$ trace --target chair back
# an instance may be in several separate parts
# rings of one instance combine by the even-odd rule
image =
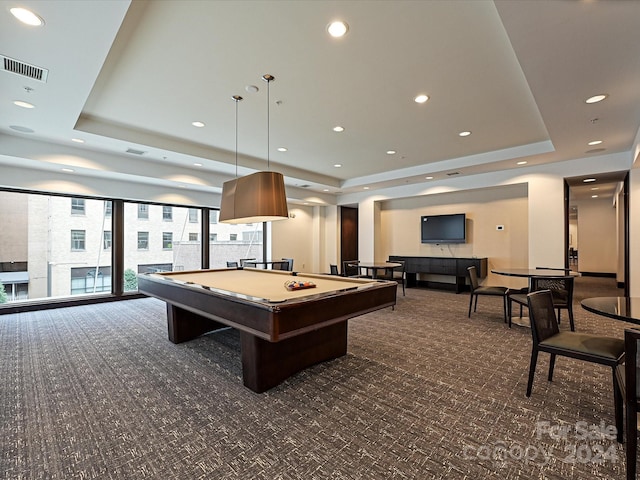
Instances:
[[[286,268],[283,268],[283,270],[293,271],[293,267],[294,259],[292,258],[282,258],[283,261],[287,262],[287,264],[288,264]]]
[[[339,275],[338,267],[337,264],[330,264],[330,274],[333,275]]]
[[[226,263],[227,267],[238,267],[238,262],[232,261],[227,261]]]
[[[625,384],[625,403],[633,403],[637,405],[640,398],[640,393],[639,389],[640,385],[640,372],[638,368],[640,365],[639,351],[640,341],[640,329],[625,329],[624,335],[625,343],[625,376],[624,380]]]
[[[359,275],[359,268],[356,266],[351,266],[349,265],[354,265],[359,263],[359,260],[345,260],[347,261],[342,261],[342,276],[352,276]]]
[[[476,267],[475,266],[471,266],[467,268],[469,276],[470,281],[471,291],[472,292],[477,289],[479,285]]]
[[[540,290],[528,294],[529,318],[530,318],[533,341],[536,345],[558,333],[559,331],[552,294],[550,290]]]
[[[531,277],[531,292],[543,290],[549,290],[552,295],[553,302],[556,308],[560,306],[567,307],[573,302],[574,278],[573,276],[550,277],[541,276]]]
[[[247,261],[253,261],[257,259],[255,258],[242,258],[244,259],[240,259],[240,266],[244,266],[244,263]]]
[[[272,270],[281,270],[285,271],[289,270],[289,262],[285,260],[281,261],[273,261],[272,264]]]

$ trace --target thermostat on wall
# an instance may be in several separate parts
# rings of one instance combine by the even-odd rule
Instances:
[[[496,230],[500,231],[504,230],[504,225],[496,225]]]

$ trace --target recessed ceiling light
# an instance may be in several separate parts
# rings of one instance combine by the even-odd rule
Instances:
[[[592,191],[599,190],[599,187],[592,187],[591,189]]]
[[[40,26],[44,25],[44,21],[41,17],[29,10],[22,8],[15,7],[10,9],[13,16],[23,23],[32,26]]]
[[[429,100],[429,96],[424,94],[420,94],[414,98],[414,101],[421,104],[426,102]]]
[[[323,189],[324,192],[328,192],[330,190],[328,189]]]
[[[429,176],[425,177],[426,180],[430,180],[434,178],[433,176]]]
[[[598,198],[598,195],[592,195],[591,198]]]
[[[277,150],[281,152],[287,152],[288,150],[287,148],[283,147],[278,147]]]
[[[61,170],[65,172],[72,173],[74,172],[74,170],[70,168],[62,168]]]
[[[201,167],[204,165],[201,163],[194,163],[193,165],[197,167]]]
[[[597,180],[594,178],[587,178],[583,180],[583,183],[595,182]]]
[[[601,140],[596,140],[594,141],[588,142],[588,145],[591,146],[602,144],[604,142]]]
[[[365,190],[367,190],[371,187],[366,186],[362,188]]]
[[[36,107],[32,104],[24,101],[17,100],[13,102],[15,105],[20,107],[30,109],[34,108]]]
[[[333,21],[327,26],[327,30],[329,34],[333,37],[338,38],[344,36],[348,31],[349,27],[347,23],[342,21]]]
[[[335,126],[334,128],[333,126],[333,131],[339,133],[344,131],[344,127],[340,126]]]
[[[523,165],[527,164],[527,161],[520,161],[516,163],[518,164],[516,165]]]
[[[246,87],[245,85],[245,90],[250,93],[256,93],[260,90],[259,89],[257,86],[253,85],[247,85]]]
[[[395,150],[388,150],[386,153],[386,154],[391,155],[393,155],[397,153]]]
[[[205,126],[206,125],[202,122],[198,121],[191,122],[193,123],[191,124],[195,127],[201,128]]]
[[[82,139],[76,138],[72,138],[71,141],[77,143],[84,143],[86,142]]]
[[[605,99],[610,95],[606,94],[599,94],[591,97],[585,100],[585,103],[590,104],[597,103],[604,100]]]
[[[334,167],[338,168],[342,167],[342,164],[334,164]]]
[[[458,134],[461,137],[466,137],[471,135],[473,133],[470,131],[463,131]]]

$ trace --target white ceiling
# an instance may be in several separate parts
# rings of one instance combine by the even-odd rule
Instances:
[[[45,19],[44,27],[25,27],[8,13],[17,2],[0,0],[0,54],[48,70],[47,83],[0,70],[0,138],[17,140],[10,151],[0,150],[4,162],[27,160],[38,168],[52,168],[50,160],[34,154],[33,139],[76,147],[86,156],[100,158],[100,167],[84,163],[85,173],[112,178],[126,178],[147,183],[178,181],[218,191],[224,181],[235,175],[236,107],[232,94],[245,97],[238,105],[238,162],[240,175],[269,167],[284,173],[288,188],[301,187],[320,196],[427,181],[425,175],[441,178],[453,172],[466,175],[520,167],[515,162],[526,160],[528,166],[630,150],[640,124],[640,1],[605,1],[241,1],[21,1]],[[340,40],[326,34],[327,23],[338,18],[349,23],[349,33]],[[597,93],[610,94],[606,101],[588,106],[583,100]],[[269,118],[267,114],[267,84],[260,78],[269,72],[277,79],[269,86]],[[412,100],[420,92],[431,96],[422,106]],[[13,100],[30,101],[35,109],[16,107]],[[604,140],[597,148],[586,145],[591,140]],[[250,84],[259,87],[257,94],[244,90]],[[191,126],[193,120],[205,122],[203,129]],[[72,137],[86,140],[80,147],[71,142]],[[336,124],[346,128],[341,134],[331,131]],[[457,134],[468,129],[473,135],[463,138]],[[129,149],[144,151],[142,155],[124,153]],[[178,172],[173,176],[163,175],[168,168]]]

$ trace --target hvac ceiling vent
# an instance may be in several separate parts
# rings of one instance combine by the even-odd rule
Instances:
[[[302,188],[310,188],[311,185],[309,184],[304,184],[299,186]]]
[[[459,172],[451,172],[446,174],[448,175],[446,176],[453,176],[458,175],[461,173]]]
[[[126,150],[126,154],[127,153],[138,155],[142,155],[146,153],[145,151],[135,149],[131,148],[129,148]]]
[[[49,71],[46,69],[4,56],[5,55],[0,55],[2,62],[2,70],[33,79],[41,82],[46,83]]]

